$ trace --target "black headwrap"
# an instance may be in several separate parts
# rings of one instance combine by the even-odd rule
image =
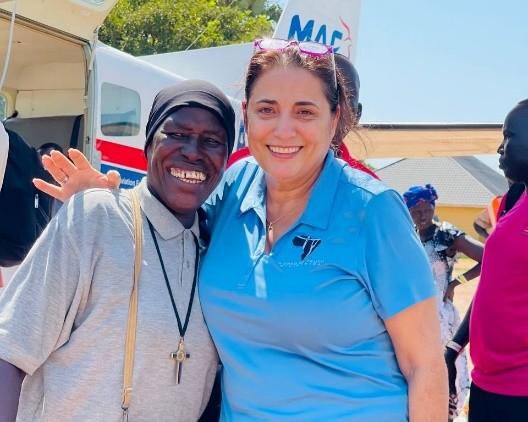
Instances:
[[[228,157],[234,147],[235,133],[235,112],[229,100],[223,92],[214,85],[206,81],[200,80],[185,80],[174,85],[163,89],[155,97],[146,127],[146,140],[144,151],[146,156],[148,146],[152,141],[154,134],[167,117],[179,108],[187,106],[203,108],[212,112],[217,116],[227,132],[228,140]]]

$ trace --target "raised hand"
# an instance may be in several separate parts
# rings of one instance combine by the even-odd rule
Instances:
[[[70,198],[75,193],[91,188],[105,188],[114,189],[118,187],[120,183],[120,176],[118,172],[114,170],[109,171],[106,175],[93,168],[85,156],[78,150],[73,148],[68,150],[68,155],[71,161],[64,155],[58,151],[51,151],[50,156],[46,155],[42,157],[43,165],[59,185],[52,184],[40,179],[34,179],[33,182],[36,187],[47,194],[64,202]]]

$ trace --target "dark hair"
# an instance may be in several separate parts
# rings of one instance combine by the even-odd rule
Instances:
[[[362,107],[359,102],[360,79],[357,70],[351,61],[345,56],[339,53],[335,53],[334,58],[337,69],[341,72],[345,84],[348,90],[349,97],[348,98],[352,108],[356,115],[361,115],[361,109]]]
[[[347,133],[355,127],[357,123],[355,115],[352,110],[348,100],[349,92],[346,84],[339,70],[336,67],[337,87],[336,86],[334,74],[334,67],[330,55],[319,57],[314,57],[300,52],[296,46],[291,46],[282,51],[274,50],[265,50],[254,53],[250,60],[246,73],[245,82],[245,92],[246,100],[249,100],[256,82],[263,73],[277,67],[295,67],[307,70],[315,76],[321,81],[325,95],[330,105],[331,112],[335,113],[339,104],[341,113],[331,148],[337,151]]]
[[[56,150],[62,153],[63,153],[63,148],[59,145],[57,143],[51,142],[45,142],[38,148],[38,152],[41,153],[47,150]]]

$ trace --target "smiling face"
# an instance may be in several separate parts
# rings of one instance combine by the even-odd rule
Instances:
[[[222,176],[227,159],[228,144],[226,131],[217,116],[213,113],[205,109],[194,107],[181,107],[166,118],[154,134],[153,139],[147,150],[148,167],[147,182],[149,189],[186,227],[190,227],[194,220],[195,212],[203,203],[218,184]]]
[[[524,102],[517,105],[506,117],[503,127],[503,141],[497,151],[500,155],[499,160],[499,166],[504,172],[505,176],[515,182],[522,182],[528,185],[528,102]]]
[[[418,230],[423,231],[430,227],[433,223],[433,220],[435,208],[430,202],[423,201],[411,208],[409,210],[411,217]]]
[[[339,112],[332,113],[320,80],[305,69],[293,67],[285,68],[277,66],[262,73],[254,84],[250,97],[244,107],[244,116],[247,130],[249,146],[252,154],[266,173],[267,177],[280,184],[292,184],[313,183],[319,174],[336,128]]]

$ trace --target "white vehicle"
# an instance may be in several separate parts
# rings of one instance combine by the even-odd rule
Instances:
[[[45,142],[55,142],[66,149],[71,146],[82,150],[94,165],[102,170],[116,169],[122,174],[122,186],[133,186],[145,175],[146,161],[143,154],[144,132],[150,106],[155,95],[160,89],[181,79],[200,78],[213,82],[231,96],[238,114],[239,134],[237,148],[245,145],[240,103],[244,70],[253,48],[252,43],[164,54],[137,58],[94,40],[97,29],[118,0],[0,0],[0,118],[7,118],[5,126],[17,132],[36,148]],[[367,157],[391,157],[445,155],[467,155],[495,151],[498,127],[439,125],[401,125],[375,124],[367,132]],[[354,60],[356,47],[361,0],[290,0],[286,5],[273,36],[280,38],[317,41],[333,45],[336,50]],[[351,152],[361,158],[365,158],[365,149],[354,147],[353,138],[347,139]]]
[[[361,0],[327,0],[323,2],[318,0],[289,0],[285,7],[273,35],[275,38],[292,39],[299,41],[311,40],[333,46],[334,51],[344,55],[354,63],[356,49]],[[254,46],[252,42],[243,44],[233,45],[151,55],[140,57],[145,61],[188,78],[194,77],[209,80],[218,86],[228,95],[242,100],[244,96],[243,89],[243,79],[245,68],[253,52]]]
[[[251,50],[238,49],[235,55],[226,60],[225,51],[228,47],[209,53],[207,49],[184,52],[192,60],[194,54],[204,54],[210,61],[201,63],[201,70],[194,72],[176,68],[164,69],[96,41],[95,33],[117,0],[0,0],[0,71],[3,71],[0,81],[0,113],[6,127],[18,133],[35,148],[46,142],[55,142],[64,148],[75,147],[83,151],[94,165],[102,170],[117,169],[121,174],[123,187],[136,185],[146,172],[146,162],[143,152],[145,126],[153,99],[160,89],[181,79],[194,78],[206,79],[218,84],[218,78],[235,75],[226,64],[238,67],[238,78],[242,78],[244,66],[251,54]],[[350,24],[339,18],[340,8],[329,16],[317,15],[319,2],[308,0],[293,0],[287,5],[275,35],[285,38],[312,39],[337,45],[351,55],[355,49],[355,32],[351,33],[348,27],[356,30],[360,0],[335,1],[336,4],[356,4],[355,8],[346,8],[347,16],[357,16]],[[238,145],[244,145],[240,100],[233,99],[240,126]]]
[[[15,0],[0,3],[0,63],[7,65],[0,90],[6,127],[20,134],[27,142],[36,147],[46,142],[55,142],[64,148],[75,147],[83,151],[97,167],[100,163],[102,169],[118,168],[123,176],[123,185],[134,186],[144,173],[147,165],[142,153],[145,123],[155,94],[163,87],[183,79],[178,76],[93,40],[95,31],[118,0]]]

